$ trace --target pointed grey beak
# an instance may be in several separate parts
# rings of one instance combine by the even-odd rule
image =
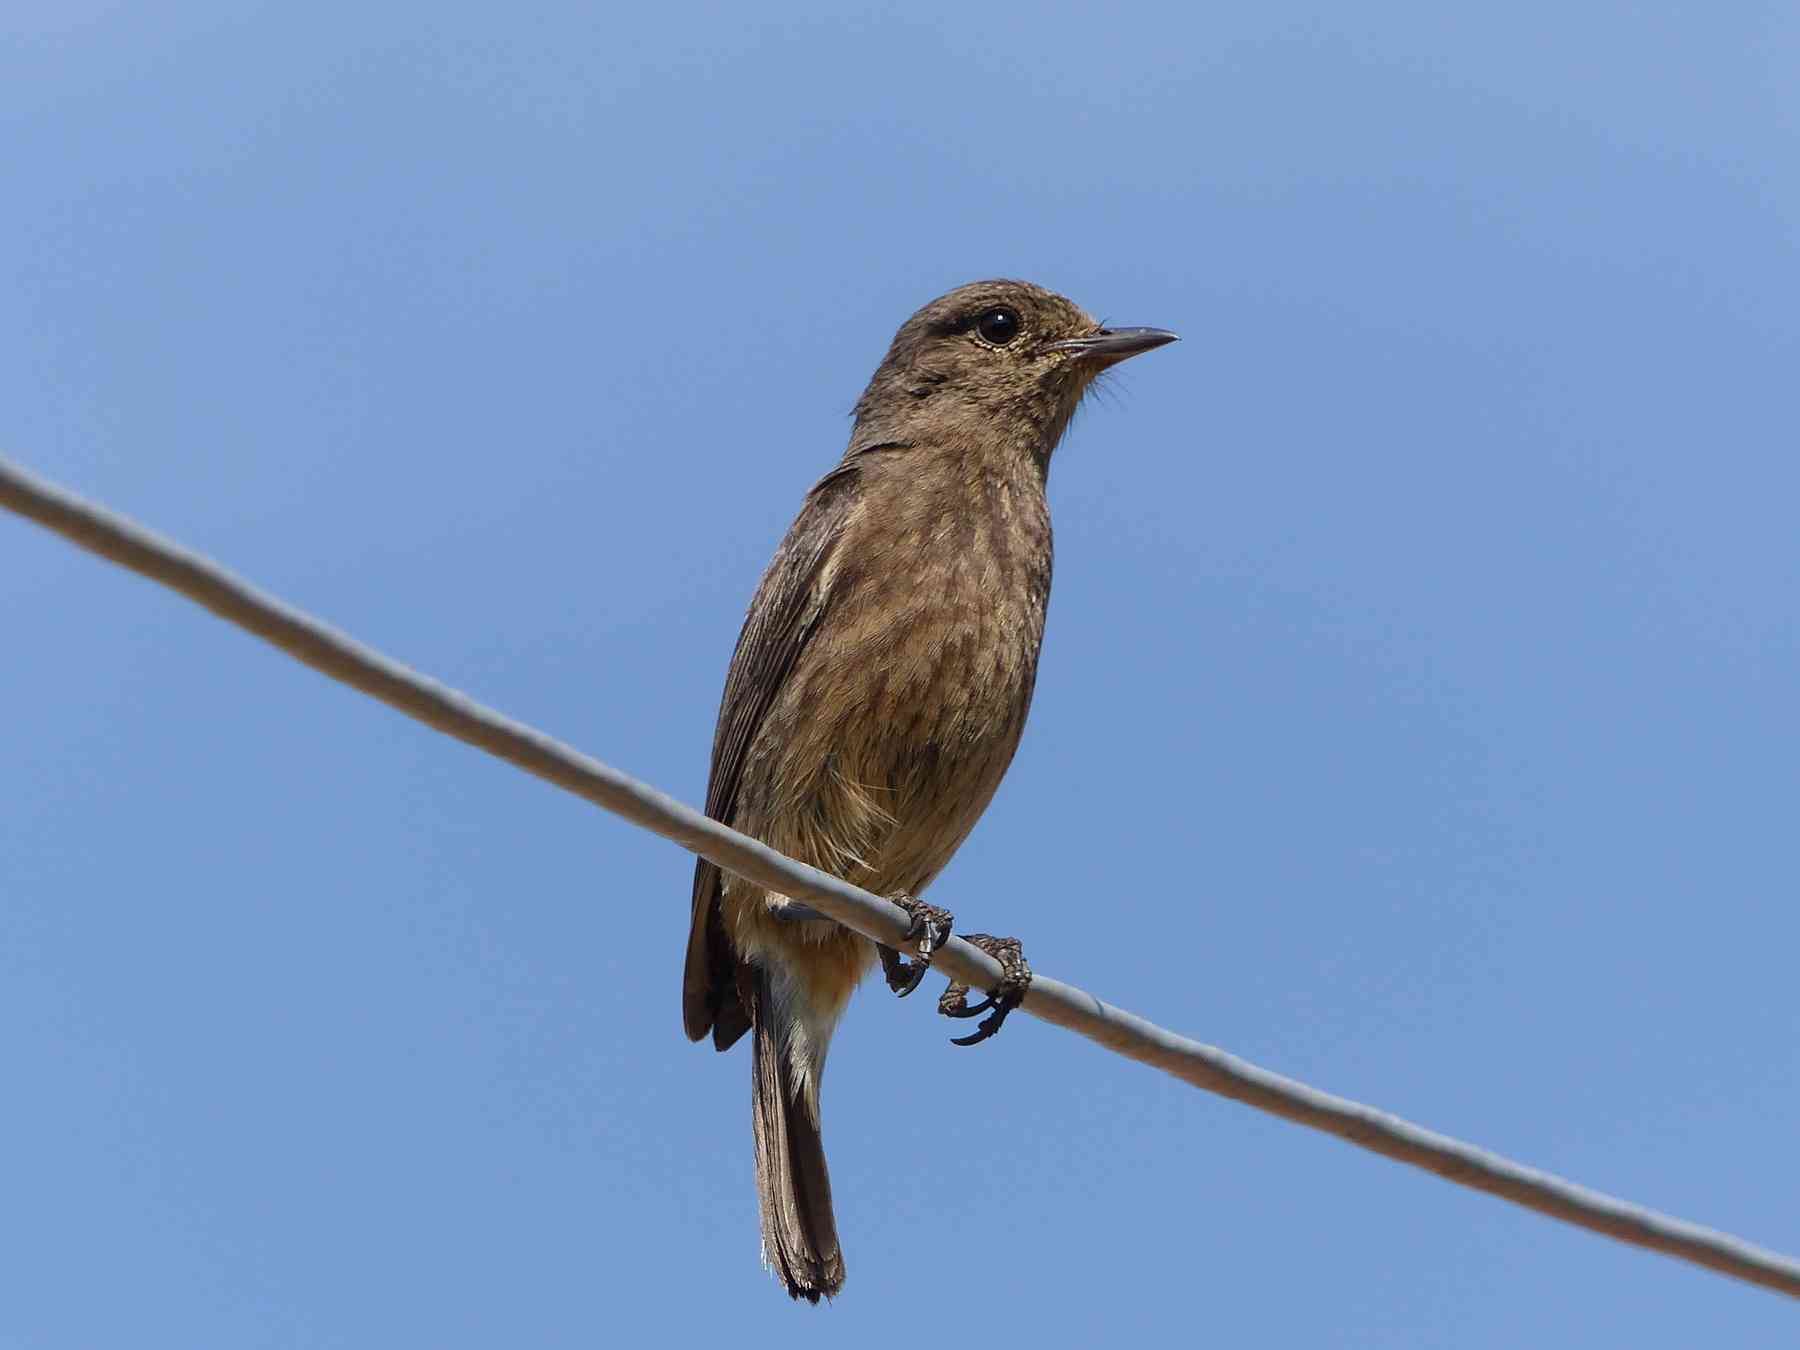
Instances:
[[[1101,365],[1108,365],[1179,340],[1178,335],[1169,331],[1151,327],[1106,328],[1087,336],[1063,340],[1049,344],[1047,350],[1069,352],[1079,359]]]

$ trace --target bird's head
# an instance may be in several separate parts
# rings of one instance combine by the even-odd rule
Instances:
[[[1176,334],[1157,328],[1107,328],[1064,297],[1028,282],[997,280],[967,284],[922,307],[901,328],[857,406],[851,453],[881,444],[930,442],[942,445],[1013,445],[1045,464],[1093,379],[1118,361],[1176,340]]]

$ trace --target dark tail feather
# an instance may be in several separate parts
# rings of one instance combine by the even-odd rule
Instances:
[[[761,1211],[764,1259],[782,1279],[791,1297],[815,1303],[840,1291],[846,1277],[832,1210],[830,1182],[819,1126],[805,1101],[795,1099],[782,1028],[777,1023],[767,973],[757,972],[753,1016],[753,1121],[756,1173]]]

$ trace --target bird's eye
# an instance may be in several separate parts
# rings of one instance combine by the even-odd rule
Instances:
[[[975,326],[978,334],[983,341],[995,346],[1003,346],[1009,343],[1018,335],[1021,326],[1019,316],[1011,309],[1000,307],[985,312],[978,318]]]

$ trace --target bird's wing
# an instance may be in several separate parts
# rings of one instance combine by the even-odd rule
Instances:
[[[826,610],[828,598],[819,582],[843,534],[861,467],[854,457],[837,467],[814,487],[763,577],[738,641],[727,678],[715,735],[706,808],[707,816],[731,824],[747,754],[767,713]],[[695,867],[690,933],[684,970],[683,1011],[685,1030],[696,1041],[711,1031],[718,1049],[727,1049],[749,1027],[749,1014],[737,996],[737,958],[725,933],[719,911],[720,871],[704,858]]]

